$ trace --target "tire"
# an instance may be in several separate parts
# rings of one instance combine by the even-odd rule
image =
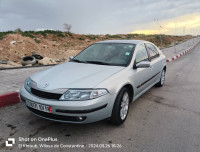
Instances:
[[[32,55],[35,59],[40,60],[44,58],[40,55],[38,54],[34,54]]]
[[[33,65],[37,62],[36,61],[35,57],[31,56],[26,56],[21,59],[21,63],[23,66],[31,64],[32,65]]]
[[[128,89],[129,88],[122,88],[117,96],[117,97],[115,101],[113,109],[112,114],[110,121],[115,124],[118,125],[120,125],[125,121],[128,114],[129,107],[130,101],[129,103],[130,99],[130,93]]]
[[[164,68],[161,73],[160,81],[154,86],[158,87],[162,87],[164,84],[165,80],[165,76],[166,70]]]

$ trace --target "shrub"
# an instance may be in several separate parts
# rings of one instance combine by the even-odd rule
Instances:
[[[82,40],[86,40],[84,38],[80,37],[77,39]]]
[[[40,40],[36,39],[34,39],[36,43],[40,43]]]
[[[111,35],[111,39],[112,38],[120,39],[122,37],[119,35]]]
[[[24,31],[26,32],[22,32],[21,35],[26,37],[35,38],[34,35],[30,34],[33,32],[29,31]]]
[[[7,31],[5,32],[0,32],[0,40],[2,40],[4,36],[8,34],[12,34],[16,32],[12,31]]]
[[[66,34],[72,37],[73,34],[70,32],[66,32]]]
[[[23,31],[19,28],[18,28],[14,30],[14,32],[19,33],[21,33]]]
[[[88,38],[94,40],[96,39],[96,36],[94,35],[84,35]]]
[[[42,36],[46,36],[46,35],[45,31],[38,31],[34,33],[37,34],[41,34]]]
[[[109,39],[110,38],[121,39],[121,36],[119,35],[114,35],[106,34],[105,36]]]
[[[128,34],[126,35],[127,39],[135,38],[135,37],[139,35],[137,34]]]

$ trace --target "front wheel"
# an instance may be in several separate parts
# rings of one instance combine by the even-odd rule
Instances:
[[[166,72],[164,68],[161,73],[160,81],[155,85],[158,87],[162,87],[165,81],[165,74]]]
[[[122,88],[118,95],[117,96],[113,109],[111,118],[111,122],[112,122],[117,125],[118,125],[122,124],[125,120],[128,114],[129,106],[130,98],[130,94],[128,89],[126,88]]]

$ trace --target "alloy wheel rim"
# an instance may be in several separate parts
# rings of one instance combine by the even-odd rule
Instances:
[[[120,115],[121,120],[124,120],[126,117],[128,112],[129,102],[129,96],[127,92],[125,92],[122,98],[121,104]]]
[[[161,83],[163,86],[165,79],[165,71],[163,69],[161,76]]]

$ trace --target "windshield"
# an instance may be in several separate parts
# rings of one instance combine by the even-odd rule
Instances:
[[[130,60],[132,56],[132,53],[136,45],[132,44],[115,43],[109,44],[111,43],[97,43],[90,46],[84,50],[73,59],[71,60],[75,62],[86,63],[98,64],[107,65],[111,65],[126,66],[128,65]]]

